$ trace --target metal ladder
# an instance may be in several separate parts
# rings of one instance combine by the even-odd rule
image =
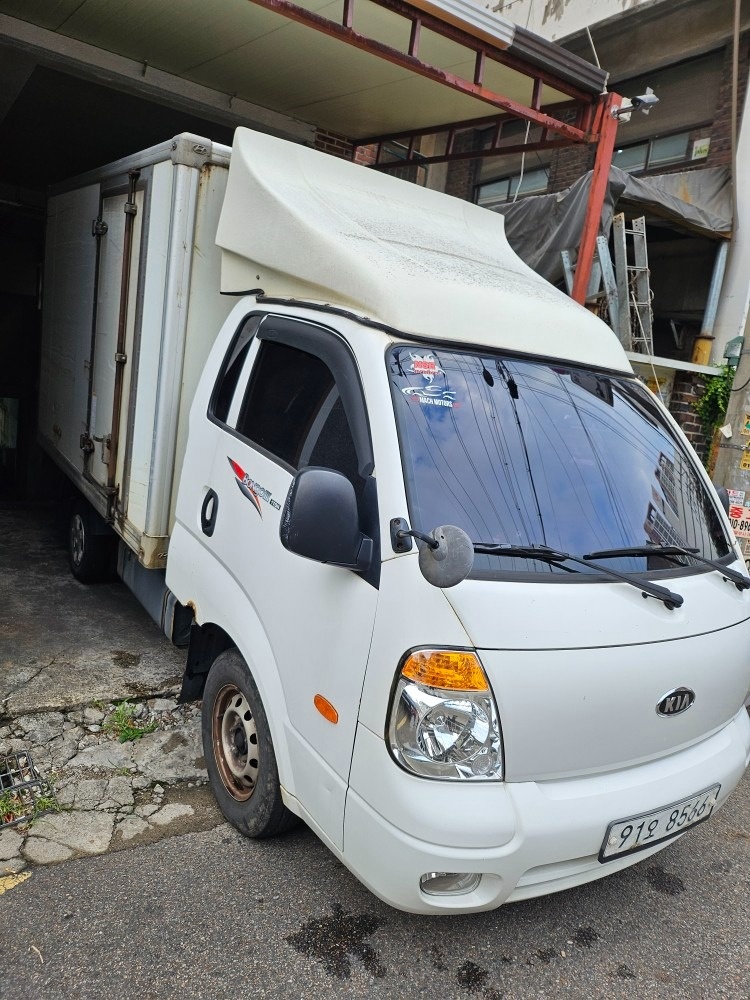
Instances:
[[[593,263],[585,304],[604,317],[601,309],[606,308],[610,324],[616,332],[619,312],[618,291],[615,276],[610,256],[606,237],[598,236],[596,242],[596,257]],[[562,250],[561,257],[568,296],[572,294],[575,270],[570,250]]]
[[[653,356],[653,322],[645,218],[641,217],[632,220],[632,228],[627,228],[624,214],[620,213],[613,217],[613,233],[615,268],[618,292],[618,312],[615,330],[624,348]]]

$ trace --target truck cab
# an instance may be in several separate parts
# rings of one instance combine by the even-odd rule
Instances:
[[[214,791],[226,817],[248,836],[270,836],[302,819],[373,892],[395,907],[419,913],[471,912],[581,884],[646,858],[712,815],[738,783],[750,759],[750,723],[743,704],[750,686],[750,581],[719,499],[691,447],[658,399],[636,379],[613,331],[528,270],[506,245],[501,218],[475,207],[247,130],[237,130],[217,239],[222,251],[222,291],[238,297],[207,359],[193,402],[165,577],[170,591],[194,615],[185,690],[203,696],[204,747]]]

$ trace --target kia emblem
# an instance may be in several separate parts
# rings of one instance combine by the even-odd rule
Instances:
[[[656,707],[657,714],[666,717],[672,717],[683,713],[689,709],[693,704],[695,700],[695,694],[691,689],[684,687],[680,687],[670,691],[661,698]]]

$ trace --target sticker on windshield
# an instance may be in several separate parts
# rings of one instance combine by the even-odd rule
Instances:
[[[413,402],[418,402],[423,405],[446,407],[452,408],[456,405],[455,400],[456,392],[451,390],[444,386],[433,384],[436,375],[445,373],[432,353],[428,353],[421,355],[409,352],[412,363],[408,371],[412,374],[421,376],[427,384],[417,387],[407,387],[400,390]]]
[[[431,384],[437,374],[445,374],[434,357],[431,353],[420,355],[410,352],[409,355],[412,361],[412,365],[408,370],[413,374],[419,375],[423,376],[426,381]]]
[[[448,407],[452,408],[457,405],[454,401],[456,395],[455,391],[444,389],[439,386],[428,385],[424,387],[408,387],[401,389],[402,393],[413,402],[418,402],[424,405]]]
[[[254,508],[262,519],[261,499],[268,503],[275,509],[280,510],[280,504],[272,498],[272,493],[250,478],[240,465],[228,457],[228,460],[235,475],[237,484],[240,490],[247,499],[252,503]]]

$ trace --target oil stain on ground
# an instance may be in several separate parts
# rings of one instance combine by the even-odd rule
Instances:
[[[112,660],[114,665],[121,668],[131,668],[139,665],[141,661],[141,655],[122,650],[113,650],[111,653]]]
[[[387,922],[383,919],[369,914],[346,913],[340,904],[332,904],[332,914],[319,918],[310,918],[299,931],[287,937],[287,942],[300,953],[319,960],[331,975],[343,980],[351,977],[351,958],[359,959],[370,974],[377,978],[385,978],[386,970],[380,963],[376,952],[366,939]]]
[[[488,971],[471,961],[466,961],[457,969],[456,979],[459,985],[465,990],[470,993],[477,993],[482,990],[489,975]]]
[[[647,869],[647,881],[652,888],[664,894],[675,896],[685,891],[685,886],[682,880],[677,876],[668,872],[661,865],[653,865]]]
[[[466,961],[457,969],[456,980],[460,988],[471,994],[479,994],[486,1000],[500,1000],[504,995],[491,987],[486,986],[486,982],[489,976],[489,971],[471,961]]]
[[[535,954],[537,959],[538,959],[544,964],[550,964],[552,960],[558,958],[558,952],[551,949],[540,949]]]
[[[590,926],[588,927],[582,927],[577,930],[573,938],[575,944],[582,947],[591,947],[599,938],[599,934]]]

